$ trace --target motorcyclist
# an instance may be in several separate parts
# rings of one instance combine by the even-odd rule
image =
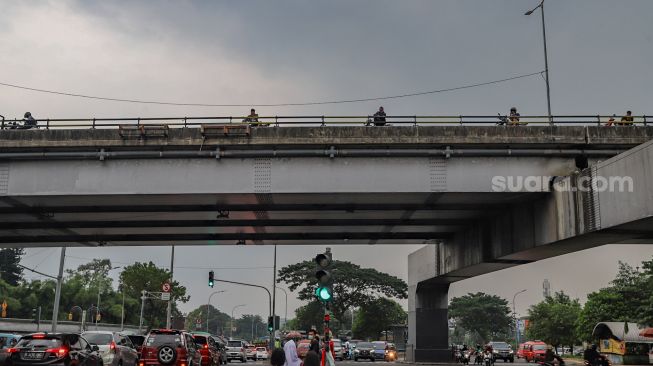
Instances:
[[[548,345],[544,356],[544,360],[545,364],[549,365],[553,365],[556,360],[557,360],[560,365],[564,365],[564,360],[554,352],[553,351],[553,347],[550,345]]]
[[[596,344],[592,344],[589,348],[584,351],[583,359],[590,365],[593,366],[606,366],[607,363],[601,355],[597,350],[597,346]]]

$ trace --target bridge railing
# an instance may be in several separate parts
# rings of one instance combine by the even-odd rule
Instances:
[[[246,116],[208,116],[208,117],[104,118],[46,119],[38,119],[38,128],[51,129],[113,129],[125,126],[165,125],[171,128],[197,128],[204,125],[239,124],[247,124],[253,127],[314,126],[375,126],[374,116],[260,116],[254,121],[249,121]],[[517,119],[504,115],[492,115],[488,116],[476,115],[441,116],[425,115],[399,116],[385,116],[385,126],[454,126],[458,125],[475,126],[540,126],[557,125],[594,126],[646,126],[651,121],[651,117],[646,115],[632,116],[632,121],[621,122],[622,116],[590,115],[522,116]],[[23,129],[23,119],[6,119],[2,117],[0,129]]]

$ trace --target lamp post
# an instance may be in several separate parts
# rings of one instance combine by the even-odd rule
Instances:
[[[285,296],[285,307],[284,324],[284,329],[286,328],[287,318],[287,311],[288,299],[288,295],[286,290],[282,288],[277,286],[276,288],[284,292]]]
[[[516,298],[518,295],[527,291],[527,289],[524,289],[514,294],[513,299],[512,305],[513,309],[513,314],[515,326],[515,334],[516,338],[517,346],[519,346],[520,340],[520,334],[519,329],[517,315],[516,317],[515,302]]]
[[[207,333],[209,333],[209,322],[210,316],[209,318],[210,310],[210,306],[211,298],[216,294],[226,292],[223,290],[219,290],[221,291],[216,291],[210,294],[210,295],[207,302],[207,312],[206,325]]]
[[[545,79],[546,83],[547,103],[548,114],[549,118],[550,124],[553,124],[553,120],[551,108],[549,76],[548,59],[545,22],[544,13],[544,0],[541,0],[540,4],[531,10],[526,12],[525,15],[530,15],[534,13],[538,8],[541,10],[541,14],[543,35],[544,54],[545,62]]]
[[[245,304],[241,304],[233,307],[231,314],[231,323],[230,338],[233,338],[233,326],[234,312],[236,308],[243,307],[245,306]]]

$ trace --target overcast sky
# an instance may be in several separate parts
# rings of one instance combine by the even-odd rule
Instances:
[[[254,104],[317,101],[373,97],[455,87],[541,71],[544,67],[539,14],[523,16],[538,0],[362,1],[157,1],[0,1],[0,82],[36,88],[107,97],[189,103]],[[629,108],[636,114],[651,114],[653,39],[650,17],[653,12],[653,0],[546,0],[553,114],[620,114]],[[605,286],[616,270],[616,260],[621,258],[634,264],[653,255],[653,246],[608,246],[470,279],[453,285],[451,295],[461,295],[468,291],[484,291],[510,298],[518,289],[530,288],[517,302],[519,312],[541,299],[541,281],[548,277],[554,289],[562,289],[582,299],[587,291]],[[389,114],[494,115],[516,105],[522,114],[544,114],[546,110],[544,81],[538,75],[506,83],[453,92],[381,102]],[[159,106],[99,101],[44,94],[0,86],[0,114],[12,119],[30,110],[36,118],[243,115],[249,108],[212,108]],[[192,300],[181,309],[188,311],[207,300],[206,270],[188,267],[215,268],[218,277],[270,284],[272,247],[197,247],[178,250],[176,278],[189,288]],[[420,246],[334,247],[335,256],[407,278],[407,255]],[[150,259],[161,265],[169,265],[169,248],[99,249],[70,249],[67,267],[73,268],[90,258],[111,258],[117,266]],[[370,114],[380,106],[377,102],[323,106],[258,108],[261,115],[304,114],[329,115]],[[264,296],[254,291],[244,292],[231,287],[215,304],[228,313],[234,304],[249,303],[243,312],[264,314],[267,304]],[[30,249],[24,263],[51,273],[56,272],[57,250]],[[279,247],[280,266],[309,258],[323,247]],[[300,303],[290,300],[289,312]]]

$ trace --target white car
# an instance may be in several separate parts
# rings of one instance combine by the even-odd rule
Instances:
[[[134,345],[128,337],[117,332],[105,331],[87,331],[81,335],[90,343],[98,346],[100,355],[105,366],[136,366],[139,357]]]
[[[264,347],[257,347],[256,350],[256,360],[267,360],[268,358],[268,352],[266,348]]]

